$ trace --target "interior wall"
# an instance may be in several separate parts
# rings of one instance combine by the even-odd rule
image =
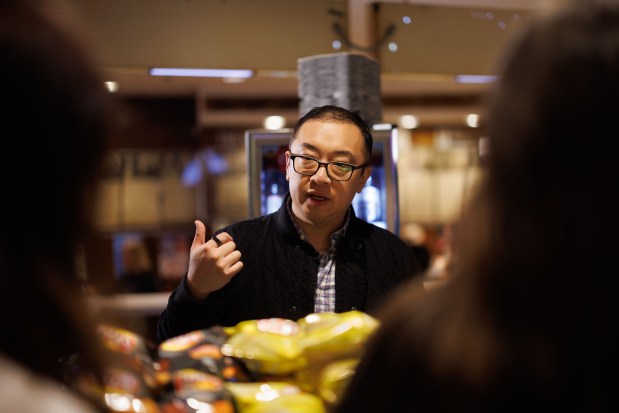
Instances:
[[[103,182],[98,224],[101,228],[108,231],[136,228],[152,229],[162,227],[183,226],[197,217],[213,222],[216,227],[248,217],[248,200],[247,156],[245,151],[244,128],[205,128],[196,133],[194,108],[192,99],[128,99],[123,101],[125,109],[121,116],[123,127],[116,139],[107,179]],[[451,127],[413,130],[398,130],[398,163],[400,222],[412,221],[432,225],[456,220],[462,206],[481,174],[478,156],[478,133],[475,129]],[[200,176],[191,182],[182,182],[190,163],[200,162]],[[220,162],[222,167],[215,172],[209,170],[209,163]]]
[[[112,291],[114,281],[111,245],[115,234],[138,231],[155,240],[169,233],[192,237],[194,219],[201,218],[212,230],[249,217],[249,185],[243,128],[205,128],[196,133],[194,103],[192,99],[127,99],[122,101],[121,127],[114,139],[114,146],[107,175],[100,189],[100,199],[97,212],[99,236],[89,242],[86,251],[90,277],[96,280],[102,290]],[[410,223],[422,225],[431,231],[457,221],[462,208],[482,174],[477,151],[479,136],[475,129],[453,128],[435,128],[415,130],[398,130],[398,179],[399,221],[401,226]],[[186,176],[192,164],[201,173],[188,180]]]

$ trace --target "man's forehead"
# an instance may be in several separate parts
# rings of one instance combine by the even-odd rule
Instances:
[[[324,137],[324,135],[329,135],[331,140],[333,135],[350,141],[353,145],[359,142],[364,143],[363,135],[359,129],[355,124],[335,121],[331,120],[313,120],[307,122],[301,126],[297,132],[295,140],[299,138],[304,138],[303,140],[311,141],[315,139],[320,139]]]
[[[341,156],[350,156],[355,157],[355,154],[348,148],[337,148],[328,152],[332,155]],[[321,152],[321,148],[317,146],[307,142],[299,141],[297,145],[298,149],[304,149],[315,152]]]

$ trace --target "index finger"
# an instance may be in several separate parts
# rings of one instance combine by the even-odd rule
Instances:
[[[224,244],[230,241],[232,241],[232,237],[226,232],[221,232],[212,235],[211,240],[216,245],[214,246],[219,247]]]

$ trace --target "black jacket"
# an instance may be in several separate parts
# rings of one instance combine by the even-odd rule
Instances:
[[[222,229],[230,234],[242,255],[243,269],[222,289],[212,293],[203,301],[197,301],[188,294],[185,277],[169,297],[167,306],[160,316],[157,327],[157,342],[185,333],[217,325],[232,326],[242,321],[269,318],[282,318],[296,320],[314,312],[314,293],[316,288],[318,267],[318,252],[308,243],[301,240],[286,210],[287,197],[278,211],[264,216],[236,223]],[[351,219],[346,232],[337,245],[336,258],[336,294],[335,313],[357,310],[372,314],[380,305],[381,300],[398,284],[418,272],[411,248],[397,236],[387,230],[368,223],[356,217],[351,206]]]

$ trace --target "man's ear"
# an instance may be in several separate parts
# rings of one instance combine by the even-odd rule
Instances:
[[[288,149],[285,153],[286,165],[286,170],[285,177],[288,182],[289,180],[289,172],[291,159],[290,157],[291,153]]]
[[[359,180],[359,184],[356,190],[357,193],[360,193],[363,189],[372,172],[372,168],[373,167],[369,166],[365,168],[364,168],[360,178]]]

